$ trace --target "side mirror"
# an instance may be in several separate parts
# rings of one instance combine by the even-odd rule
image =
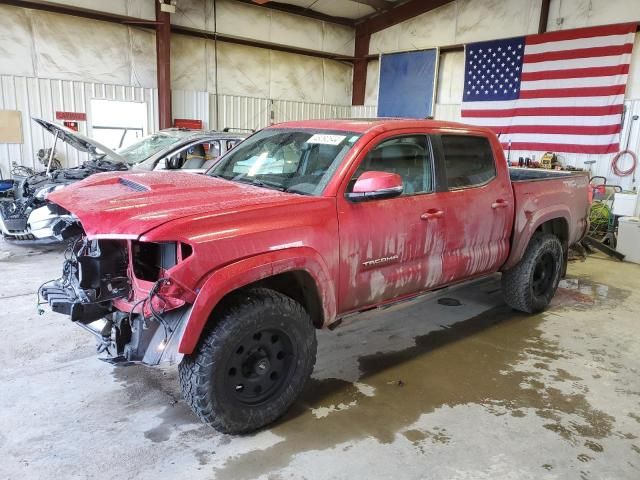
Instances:
[[[358,202],[376,199],[386,199],[395,197],[401,195],[403,191],[403,183],[400,175],[393,173],[378,171],[369,171],[363,173],[356,181],[352,192],[345,194],[346,198],[353,202]]]

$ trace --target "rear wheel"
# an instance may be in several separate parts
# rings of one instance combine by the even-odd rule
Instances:
[[[268,289],[252,289],[233,298],[228,307],[222,311],[216,324],[203,338],[194,354],[185,356],[179,366],[179,376],[184,398],[198,417],[224,433],[247,433],[272,422],[282,415],[301,392],[313,369],[316,353],[315,329],[308,314],[301,305],[285,295]]]
[[[514,309],[527,313],[535,313],[543,310],[548,306],[556,291],[562,274],[563,262],[563,252],[562,245],[557,236],[550,234],[536,233],[532,238],[521,260],[516,266],[502,274],[502,285],[505,302]]]

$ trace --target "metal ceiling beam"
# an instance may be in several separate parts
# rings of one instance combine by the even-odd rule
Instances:
[[[87,9],[55,4],[49,2],[36,0],[0,0],[0,5],[4,4],[18,7],[38,10],[125,25],[131,25],[154,30],[161,22],[154,20],[149,20],[113,14]],[[223,42],[238,44],[279,51],[341,61],[353,62],[354,57],[319,51],[287,46],[264,41],[247,39],[175,25],[170,25],[170,32],[185,35],[216,40]]]
[[[349,18],[327,15],[307,8],[289,4],[271,1],[267,1],[263,3],[257,3],[252,0],[234,0],[237,2],[259,7],[280,11],[306,17],[317,20],[349,26],[353,27],[355,24],[355,20]]]
[[[363,20],[356,23],[356,29],[360,31],[361,35],[366,33],[372,34],[398,24],[452,2],[454,0],[410,0],[381,13],[372,15]]]
[[[0,4],[2,4],[30,9],[38,10],[74,16],[84,18],[115,23],[145,26],[152,28],[159,23],[157,21],[137,18],[78,7],[58,4],[46,1],[36,0],[0,0]]]
[[[269,42],[244,38],[187,27],[172,25],[171,30],[172,33],[214,40],[222,42],[272,50],[295,54],[339,61],[353,62],[355,57],[320,51],[295,47]]]

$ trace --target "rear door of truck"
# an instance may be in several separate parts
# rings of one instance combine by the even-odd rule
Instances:
[[[494,137],[467,133],[443,132],[434,136],[437,147],[437,168],[441,173],[440,182],[446,185],[447,192],[442,206],[446,223],[448,243],[445,252],[445,270],[448,274],[447,283],[462,280],[497,271],[508,257],[514,210],[513,195],[502,148]]]

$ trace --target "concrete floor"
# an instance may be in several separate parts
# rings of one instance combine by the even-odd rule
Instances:
[[[429,479],[636,479],[640,477],[640,266],[593,257],[582,263],[572,263],[550,310],[536,317],[517,314],[504,306],[496,278],[362,317],[360,321],[331,332],[320,332],[318,364],[304,395],[281,422],[256,434],[242,437],[225,436],[196,421],[180,397],[175,368],[113,367],[96,359],[93,338],[61,316],[35,313],[35,292],[40,283],[58,275],[62,258],[60,252],[31,253],[2,246],[0,253],[0,339],[0,478],[235,479],[362,478]],[[460,300],[460,306],[445,306],[436,301],[445,297]]]

